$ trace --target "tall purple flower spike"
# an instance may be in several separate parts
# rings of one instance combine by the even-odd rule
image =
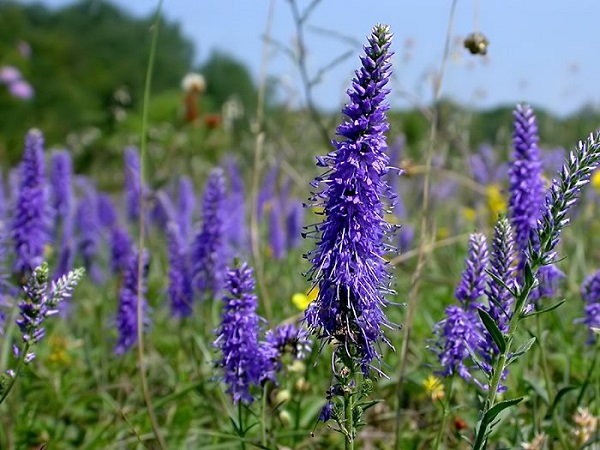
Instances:
[[[391,346],[382,329],[391,326],[382,309],[388,304],[384,294],[392,292],[387,288],[389,277],[384,256],[389,247],[385,239],[393,227],[384,220],[385,200],[389,201],[390,189],[384,178],[389,169],[385,133],[389,127],[385,113],[390,108],[385,99],[390,90],[386,88],[391,72],[390,53],[391,34],[388,26],[378,25],[373,28],[361,58],[362,66],[356,73],[348,93],[351,102],[342,109],[347,118],[336,130],[343,141],[333,141],[335,150],[326,156],[317,158],[319,166],[326,167],[327,171],[313,182],[314,187],[325,186],[312,197],[312,206],[323,207],[325,219],[310,232],[318,238],[317,247],[306,256],[313,266],[308,273],[310,280],[319,287],[318,298],[306,309],[305,320],[310,330],[325,342],[334,342],[336,355],[356,360],[366,376],[370,375],[373,359],[380,361],[379,345],[381,341]]]
[[[22,276],[30,273],[33,269],[41,264],[45,245],[48,239],[48,223],[46,203],[46,194],[44,173],[45,169],[43,152],[44,142],[42,134],[39,130],[33,129],[26,135],[24,153],[20,173],[20,179],[14,216],[12,226],[12,234],[15,250],[14,271]]]

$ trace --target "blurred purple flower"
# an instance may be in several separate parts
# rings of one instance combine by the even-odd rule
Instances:
[[[225,195],[225,181],[222,169],[216,168],[211,172],[205,189],[203,203],[203,222],[201,231],[196,236],[192,248],[192,261],[193,279],[201,299],[208,297],[218,298],[223,287],[226,264],[226,245],[224,233]]]
[[[230,188],[227,198],[227,210],[231,212],[227,215],[226,224],[228,239],[231,243],[233,247],[239,250],[243,250],[247,246],[248,234],[246,223],[245,195],[244,184],[238,165],[233,158],[228,158],[226,164]]]
[[[0,83],[9,85],[22,79],[21,73],[16,67],[12,66],[4,66],[0,68]]]
[[[385,99],[390,90],[385,88],[391,72],[390,58],[392,54],[389,50],[391,35],[387,26],[377,25],[373,29],[361,58],[362,66],[355,74],[351,88],[347,92],[351,100],[342,111],[348,119],[337,128],[337,134],[346,140],[334,142],[335,150],[326,156],[317,158],[318,165],[328,170],[312,183],[313,187],[324,186],[322,191],[313,195],[312,206],[324,207],[325,219],[310,232],[318,238],[317,247],[306,256],[313,266],[308,273],[310,280],[320,288],[317,298],[305,311],[305,319],[310,331],[325,341],[334,342],[336,355],[358,362],[364,374],[369,376],[373,359],[381,360],[379,349],[381,341],[390,345],[382,330],[390,324],[383,311],[387,301],[384,294],[391,292],[386,286],[389,276],[383,255],[390,247],[384,242],[392,227],[384,219],[384,202],[390,191],[385,179],[388,168],[387,148],[385,134],[389,127],[385,113],[390,108]]]
[[[140,164],[140,158],[137,149],[132,147],[130,147],[125,150],[125,155],[124,159],[125,163],[125,192],[128,216],[128,219],[133,222],[139,220],[140,206],[140,197],[142,189],[141,185]]]
[[[299,328],[292,324],[285,324],[268,331],[266,335],[266,342],[274,351],[276,358],[274,362],[276,371],[281,370],[281,359],[285,354],[289,354],[295,359],[304,359],[311,350],[311,342],[307,331],[303,328]]]
[[[127,270],[133,249],[132,241],[126,229],[118,225],[112,226],[110,239],[111,257],[110,267],[113,274],[124,274]]]
[[[32,86],[28,82],[24,80],[18,80],[11,83],[8,86],[9,91],[12,96],[23,100],[27,100],[31,99],[34,95],[34,91]]]
[[[100,226],[104,228],[109,230],[116,226],[117,222],[117,212],[112,199],[107,193],[98,193],[97,202],[97,207],[98,219]]]
[[[71,156],[69,152],[65,150],[53,152],[51,157],[50,180],[52,204],[55,214],[55,229],[58,233],[58,228],[66,219],[71,213],[73,199],[72,178],[73,173]]]
[[[190,177],[180,177],[178,189],[177,214],[176,214],[180,232],[182,238],[184,243],[188,242],[193,219],[194,209],[196,202],[193,185]]]
[[[278,202],[273,202],[270,207],[269,212],[269,241],[272,257],[276,260],[281,260],[285,255],[285,237],[282,225],[281,212],[281,207]]]
[[[89,182],[85,189],[83,196],[79,201],[76,210],[76,224],[78,231],[78,237],[77,244],[78,252],[81,256],[83,260],[85,269],[94,283],[99,284],[103,283],[103,276],[101,270],[96,261],[99,249],[100,229],[100,224],[98,219],[97,200],[97,195],[96,188]]]
[[[24,153],[20,171],[20,180],[12,226],[12,233],[15,249],[14,271],[22,276],[27,274],[42,263],[44,247],[48,239],[48,222],[46,204],[46,197],[44,173],[44,158],[43,153],[44,141],[41,131],[33,129],[26,135]]]
[[[168,291],[171,301],[171,310],[173,315],[177,317],[183,317],[191,315],[192,309],[193,292],[189,267],[189,260],[186,246],[179,229],[179,225],[176,222],[172,221],[167,224],[167,239],[169,266],[169,282]]]
[[[300,246],[301,242],[303,225],[304,209],[302,202],[298,200],[290,200],[288,204],[288,211],[286,219],[286,234],[287,248],[291,250]]]
[[[118,336],[117,343],[114,350],[115,354],[120,355],[125,353],[137,343],[138,339],[138,319],[137,315],[138,301],[142,301],[142,326],[146,326],[149,323],[146,317],[147,307],[145,296],[146,290],[146,280],[148,272],[148,256],[146,252],[143,253],[142,269],[141,292],[138,289],[139,280],[138,261],[138,252],[136,251],[131,253],[123,278],[123,282],[119,291],[119,304],[116,321]]]
[[[586,278],[581,288],[581,294],[585,304],[585,318],[577,319],[576,322],[585,324],[589,329],[589,335],[588,344],[592,344],[597,341],[597,336],[592,332],[591,328],[600,328],[600,269]]]

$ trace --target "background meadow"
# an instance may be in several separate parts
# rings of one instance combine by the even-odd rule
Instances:
[[[362,40],[375,22],[359,32],[358,44],[338,26],[318,27],[328,0],[272,2],[264,22],[260,76],[229,52],[216,51],[197,64],[193,44],[176,21],[134,16],[109,2],[87,0],[59,7],[17,2],[0,3],[0,200],[2,297],[0,301],[0,371],[14,370],[18,359],[11,345],[23,343],[18,325],[23,288],[34,266],[22,266],[15,230],[28,171],[33,157],[37,190],[45,200],[36,217],[43,234],[40,262],[47,261],[51,280],[79,266],[87,272],[57,314],[44,320],[45,337],[34,346],[35,358],[23,366],[6,398],[0,404],[0,449],[258,448],[279,449],[333,449],[348,446],[332,424],[319,421],[332,380],[332,348],[313,336],[284,350],[276,379],[253,391],[254,402],[234,404],[223,381],[219,350],[214,343],[222,324],[224,286],[215,289],[207,273],[215,269],[224,278],[222,263],[247,262],[253,269],[263,331],[299,323],[316,292],[305,275],[311,266],[304,256],[317,242],[302,236],[324,218],[322,208],[308,206],[312,181],[323,172],[314,159],[331,151],[342,103],[323,104],[322,85],[333,73],[344,73],[345,90],[360,62]],[[415,52],[426,52],[393,26],[391,101],[387,139],[390,165],[403,170],[400,176],[391,171],[386,178],[398,199],[384,219],[400,226],[389,242],[396,248],[387,254],[393,292],[385,312],[393,327],[385,333],[394,349],[382,345],[382,372],[368,397],[378,401],[364,412],[364,425],[357,430],[356,449],[470,449],[484,390],[458,377],[441,377],[434,330],[456,298],[472,232],[487,234],[489,245],[498,215],[507,212],[515,103],[480,109],[474,86],[468,99],[446,97],[444,80],[468,64],[483,65],[494,59],[495,41],[473,53],[462,44],[470,32],[486,33],[485,22],[477,20],[463,35],[452,27],[465,13],[485,16],[486,4],[456,1],[448,6],[436,69],[420,77],[419,90],[405,88],[402,77]],[[581,286],[600,266],[597,244],[600,175],[594,173],[559,244],[557,267],[564,275],[544,307],[566,300],[559,308],[522,324],[516,333],[516,347],[536,336],[532,349],[510,368],[502,398],[524,397],[520,405],[500,415],[487,448],[558,449],[600,449],[598,343],[581,319],[587,316]],[[592,103],[560,115],[534,103],[545,188],[549,186],[570,150],[600,125],[600,114]],[[135,318],[139,287],[144,285],[143,348],[123,321],[124,308]],[[351,43],[317,69],[310,59],[311,47],[330,41]],[[272,52],[286,56],[298,79],[291,81],[268,71]],[[198,266],[198,246],[209,241],[217,220],[221,246]],[[291,46],[270,31],[284,12],[294,26]],[[145,93],[148,67],[153,78]],[[140,242],[147,256],[138,260]],[[133,342],[123,339],[128,328]]]

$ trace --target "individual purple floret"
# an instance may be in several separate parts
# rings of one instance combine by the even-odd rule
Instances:
[[[495,226],[492,246],[490,270],[491,277],[488,282],[488,287],[486,292],[489,302],[489,308],[488,312],[503,333],[508,333],[508,322],[511,316],[511,306],[514,300],[512,295],[507,288],[513,289],[516,285],[516,278],[517,272],[515,262],[516,255],[515,254],[513,237],[510,223],[506,217],[500,217]]]
[[[489,261],[489,256],[485,234],[478,233],[474,233],[470,235],[469,244],[468,256],[465,261],[465,268],[463,271],[461,281],[455,292],[455,296],[464,306],[464,310],[470,310],[477,306],[475,301],[484,294],[488,276],[486,272]]]
[[[55,212],[55,216],[57,220],[57,227],[59,221],[62,222],[71,212],[73,198],[72,179],[72,172],[73,174],[71,154],[65,150],[60,151],[53,151],[51,159],[50,178],[52,205]]]
[[[179,229],[179,225],[172,221],[167,224],[167,239],[169,266],[169,282],[168,291],[171,302],[171,310],[173,315],[177,317],[185,317],[190,315],[192,311],[192,307],[193,293],[189,268],[187,249]]]
[[[216,332],[217,337],[214,344],[222,352],[217,364],[223,371],[223,380],[228,387],[226,392],[231,394],[234,405],[241,401],[247,404],[251,403],[254,399],[250,391],[253,386],[259,386],[267,379],[272,377],[272,366],[271,359],[273,355],[265,351],[265,346],[259,343],[259,337],[262,319],[256,314],[257,299],[254,293],[254,282],[252,269],[244,262],[240,267],[227,270],[225,283],[224,308],[221,324]]]
[[[184,243],[187,243],[189,238],[196,201],[194,193],[194,188],[191,179],[188,177],[182,177],[179,181],[178,197],[177,202],[177,220],[179,227],[180,233]]]
[[[12,234],[15,250],[14,271],[22,276],[27,274],[42,263],[44,247],[48,237],[48,222],[46,214],[46,198],[44,174],[44,159],[43,152],[44,142],[42,134],[39,130],[33,129],[26,134],[24,154],[20,170],[20,179],[14,215],[12,225]]]
[[[130,147],[125,150],[125,193],[128,217],[130,221],[135,221],[139,219],[140,207],[140,196],[142,188],[141,183],[140,167],[141,165],[140,158],[137,149]]]
[[[324,341],[335,343],[335,354],[358,363],[365,375],[369,376],[373,359],[380,360],[379,346],[382,341],[390,345],[383,332],[390,324],[383,311],[388,302],[385,297],[389,277],[384,256],[389,247],[385,239],[393,227],[384,220],[384,202],[391,192],[384,178],[389,169],[385,134],[389,127],[385,114],[389,107],[385,100],[389,90],[385,88],[391,73],[390,56],[391,33],[388,26],[378,25],[373,28],[361,58],[362,66],[356,73],[348,93],[351,102],[342,109],[347,119],[337,128],[337,132],[344,140],[334,142],[335,150],[326,156],[317,158],[319,166],[326,167],[327,171],[313,182],[314,187],[323,186],[323,190],[312,197],[312,206],[323,207],[325,218],[312,232],[319,239],[316,248],[307,255],[312,267],[308,273],[310,279],[319,289],[318,297],[305,311],[305,320],[311,332]]]
[[[204,194],[203,211],[203,222],[201,231],[197,234],[192,249],[192,258],[193,280],[202,300],[207,297],[217,298],[222,290],[226,264],[226,245],[224,233],[225,181],[222,169],[216,167],[210,174]]]
[[[509,171],[510,188],[509,211],[511,221],[515,229],[515,243],[519,251],[525,250],[540,217],[545,195],[540,151],[537,144],[539,139],[535,115],[532,109],[527,105],[517,105],[514,115],[514,126],[513,143],[514,151]]]
[[[589,330],[589,335],[588,344],[592,344],[596,341],[597,337],[591,328],[600,328],[600,269],[593,274],[587,277],[581,288],[581,293],[582,297],[585,302],[585,317],[581,319],[577,319],[577,322],[585,324]]]
[[[148,272],[148,256],[146,252],[143,252],[141,292],[139,292],[139,279],[138,260],[139,256],[137,250],[131,254],[123,279],[122,285],[119,291],[119,305],[117,314],[116,323],[118,334],[118,339],[114,351],[116,355],[124,354],[138,342],[138,301],[141,301],[142,315],[142,322],[143,326],[147,324],[146,314],[147,306],[145,297],[146,287],[146,280]]]

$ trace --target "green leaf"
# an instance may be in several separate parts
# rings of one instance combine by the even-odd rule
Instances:
[[[564,299],[562,300],[556,304],[546,308],[539,310],[535,310],[532,312],[527,314],[523,314],[520,318],[525,318],[535,316],[541,314],[550,312],[556,309],[562,305],[566,300]]]
[[[477,311],[484,325],[489,332],[500,351],[500,353],[505,353],[507,345],[506,339],[491,316],[483,309],[479,308]]]
[[[516,405],[520,403],[523,399],[523,397],[513,399],[504,401],[499,403],[495,405],[490,409],[486,412],[482,420],[482,424],[488,424],[492,422],[502,411],[508,408]]]
[[[573,390],[577,389],[580,386],[573,385],[569,385],[559,390],[548,412],[548,417],[552,417],[553,414],[555,409],[558,405],[562,398],[568,393]]]
[[[535,342],[537,337],[533,337],[519,347],[510,357],[507,362],[507,366],[518,359],[521,356],[530,350],[530,349]]]

